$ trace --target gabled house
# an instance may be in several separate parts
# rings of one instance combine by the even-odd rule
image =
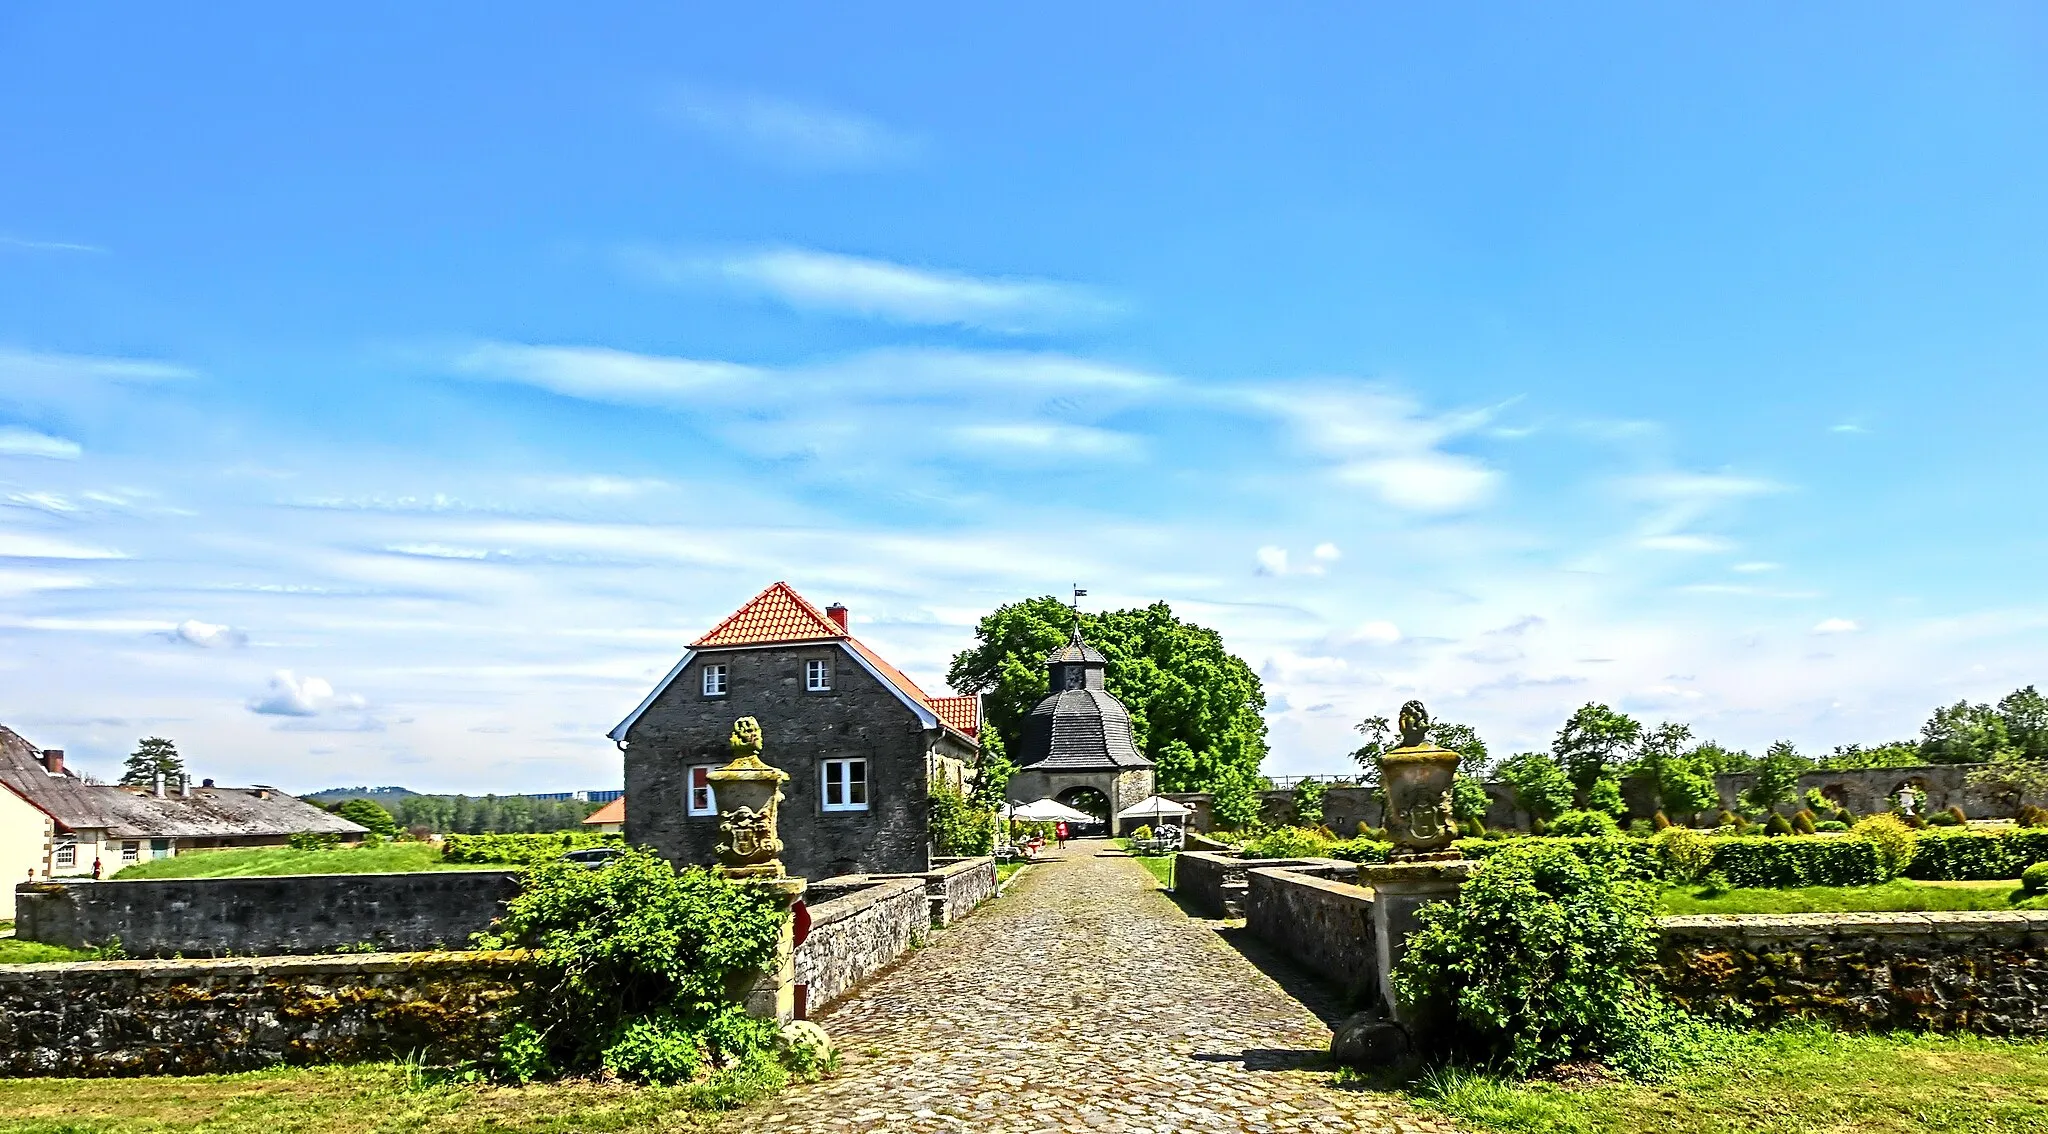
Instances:
[[[271,787],[219,788],[210,779],[195,787],[188,782],[156,784],[147,789],[88,783],[65,766],[63,750],[40,750],[13,731],[0,726],[0,830],[13,830],[8,816],[27,815],[8,801],[15,798],[32,807],[47,823],[47,832],[33,862],[22,857],[33,840],[10,833],[0,837],[0,866],[10,874],[6,900],[11,907],[14,881],[92,875],[96,862],[106,877],[135,862],[198,850],[283,845],[296,833],[321,833],[355,841],[368,833],[364,828]]]
[[[784,862],[792,874],[816,879],[841,874],[923,872],[930,868],[928,797],[938,783],[966,792],[979,757],[979,700],[973,696],[934,697],[849,633],[845,607],[818,608],[778,581],[695,641],[635,710],[609,734],[624,752],[627,842],[649,846],[678,864],[714,862],[720,816],[708,773],[729,760],[726,744],[736,718],[754,716],[763,728],[764,760],[790,775],[779,811]]]

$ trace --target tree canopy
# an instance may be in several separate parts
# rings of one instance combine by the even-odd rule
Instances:
[[[150,737],[139,740],[137,749],[126,759],[119,783],[126,786],[154,787],[157,776],[162,775],[167,782],[175,783],[185,775],[184,764],[171,740],[159,737]]]
[[[1106,655],[1106,689],[1130,710],[1136,747],[1158,765],[1158,788],[1170,791],[1212,790],[1233,777],[1254,778],[1267,752],[1264,693],[1258,676],[1245,662],[1227,650],[1218,632],[1178,619],[1165,602],[1143,608],[1078,614],[1086,642]],[[1021,743],[1028,711],[1048,693],[1045,657],[1068,642],[1077,614],[1058,598],[1043,596],[1001,606],[979,621],[976,645],[954,657],[947,679],[956,691],[983,695],[985,753],[980,792],[998,791],[1014,767],[1011,757]]]

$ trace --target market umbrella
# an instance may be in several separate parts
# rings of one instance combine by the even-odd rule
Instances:
[[[1150,819],[1155,827],[1161,819],[1171,817],[1184,821],[1193,812],[1189,807],[1160,795],[1154,795],[1117,813],[1117,819]]]
[[[1018,806],[1010,812],[1013,818],[1034,822],[1064,822],[1072,823],[1100,821],[1095,816],[1060,803],[1050,797]]]

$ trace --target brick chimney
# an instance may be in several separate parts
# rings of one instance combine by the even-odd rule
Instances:
[[[825,613],[829,620],[843,632],[848,632],[848,608],[842,604],[834,603],[826,608]]]
[[[53,775],[60,775],[64,773],[64,751],[60,749],[47,749],[42,751],[42,761],[47,771]]]

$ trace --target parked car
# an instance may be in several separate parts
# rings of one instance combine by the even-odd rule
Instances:
[[[590,869],[599,869],[613,860],[622,856],[624,852],[622,848],[614,846],[601,846],[568,851],[561,856],[562,860],[579,864]]]

